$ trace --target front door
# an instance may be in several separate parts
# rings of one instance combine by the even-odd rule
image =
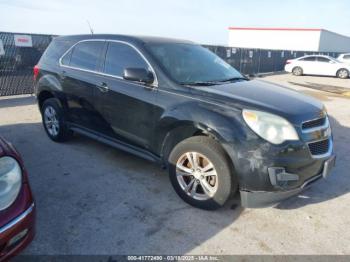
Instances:
[[[330,59],[326,57],[320,57],[322,56],[318,57],[317,58],[319,71],[319,75],[331,76],[331,75],[335,76],[337,69],[336,71],[337,66],[336,62],[331,60]]]
[[[103,80],[95,90],[95,98],[96,96],[95,106],[100,115],[103,117],[103,121],[109,124],[110,129],[105,129],[105,135],[110,136],[112,131],[112,137],[149,150],[153,134],[155,121],[154,114],[154,107],[157,91],[154,87],[122,79],[123,72],[125,68],[145,68],[150,69],[150,65],[146,61],[134,47],[124,42],[109,42],[106,50],[104,67],[103,71],[104,75]]]

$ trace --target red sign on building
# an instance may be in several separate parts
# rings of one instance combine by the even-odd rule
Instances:
[[[32,47],[32,37],[29,35],[14,35],[15,46],[22,47]]]

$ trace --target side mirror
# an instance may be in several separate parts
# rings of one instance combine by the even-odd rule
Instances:
[[[154,76],[152,72],[144,68],[125,68],[123,72],[123,78],[126,80],[134,81],[143,83],[150,84],[154,82]]]

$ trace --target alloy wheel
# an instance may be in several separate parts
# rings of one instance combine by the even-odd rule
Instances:
[[[298,76],[302,75],[302,69],[299,67],[295,68],[293,71],[294,75]]]
[[[176,172],[177,180],[179,184],[182,189],[186,194],[194,199],[203,201],[213,197],[218,189],[218,176],[215,168],[211,161],[205,156],[197,152],[187,152],[180,157],[177,162],[176,167]]]
[[[342,78],[347,78],[348,76],[348,71],[344,69],[342,70],[340,70],[338,74],[339,77]]]
[[[47,106],[44,111],[44,122],[46,127],[49,134],[54,137],[58,135],[59,131],[59,122],[57,118],[57,114],[55,109],[51,106]]]

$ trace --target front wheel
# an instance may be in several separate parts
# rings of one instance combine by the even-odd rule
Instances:
[[[176,192],[184,201],[193,206],[203,209],[210,210],[214,210],[222,207],[237,188],[237,181],[233,173],[228,157],[218,142],[210,138],[202,136],[188,138],[178,144],[172,151],[169,157],[169,173],[171,182]]]
[[[349,78],[349,71],[346,69],[340,69],[339,71],[338,69],[337,76],[338,78],[345,79]]]

